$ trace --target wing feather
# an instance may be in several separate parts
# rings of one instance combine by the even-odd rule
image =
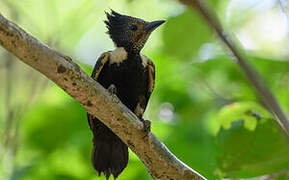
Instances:
[[[148,73],[148,81],[147,92],[145,95],[141,95],[139,98],[138,103],[135,110],[135,114],[141,119],[148,103],[150,97],[153,91],[155,83],[155,67],[153,61],[146,57],[147,56],[142,55],[142,63],[146,69]]]
[[[149,81],[148,85],[149,83],[147,98],[149,99],[150,96],[153,91],[155,83],[155,67],[152,61],[149,59],[147,66],[147,67],[149,74]]]
[[[98,59],[94,67],[93,71],[91,75],[92,78],[97,81],[99,75],[104,65],[108,62],[110,57],[110,53],[108,52],[106,52],[102,54]],[[87,114],[88,122],[91,129],[92,130],[94,129],[93,126],[94,123],[92,122],[94,118],[95,117],[88,113]]]
[[[94,67],[91,77],[97,81],[97,79],[103,67],[109,60],[110,54],[109,52],[106,52],[102,54],[98,59]]]

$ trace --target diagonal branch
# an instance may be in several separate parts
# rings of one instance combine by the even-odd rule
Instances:
[[[156,136],[151,133],[146,137],[142,130],[143,125],[132,112],[125,107],[115,96],[112,96],[99,84],[82,71],[79,66],[72,61],[68,56],[64,56],[28,34],[18,26],[6,19],[0,13],[0,44],[7,50],[16,56],[25,63],[37,70],[55,83],[77,101],[82,104],[87,111],[100,119],[118,135],[138,156],[146,166],[153,178],[164,179],[174,179],[201,180],[206,179],[176,158]]]
[[[263,81],[257,72],[253,70],[253,68],[246,62],[246,58],[243,56],[241,52],[233,42],[231,38],[227,35],[226,31],[222,28],[221,24],[218,19],[214,12],[208,5],[205,0],[178,0],[189,7],[197,9],[211,27],[215,30],[217,34],[220,38],[226,45],[231,52],[235,57],[237,62],[240,66],[251,83],[256,90],[256,93],[261,99],[269,109],[278,119],[276,119],[286,133],[287,136],[289,136],[289,122],[284,112],[283,112],[274,96],[270,91],[264,84]]]

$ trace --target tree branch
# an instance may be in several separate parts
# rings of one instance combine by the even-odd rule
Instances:
[[[18,26],[6,19],[0,13],[0,44],[7,50],[16,56],[25,63],[38,71],[54,82],[76,100],[83,105],[86,110],[100,119],[120,137],[129,147],[132,151],[136,153],[146,166],[153,178],[164,179],[174,179],[201,180],[206,179],[176,158],[156,136],[151,133],[146,137],[143,131],[143,124],[138,120],[136,116],[121,103],[116,96],[112,96],[99,84],[82,71],[79,66],[72,61],[70,57],[63,55],[44,44],[28,34]]]
[[[253,68],[246,62],[246,58],[243,56],[241,52],[233,42],[226,32],[222,27],[216,15],[212,9],[207,4],[206,0],[178,0],[189,7],[194,8],[199,11],[199,12],[204,18],[207,22],[217,34],[220,38],[226,45],[231,52],[235,57],[237,62],[253,86],[256,90],[256,93],[261,99],[272,114],[277,117],[276,119],[283,129],[289,138],[289,122],[284,112],[283,112],[274,96],[266,86],[262,83],[263,81],[257,72],[253,70]]]

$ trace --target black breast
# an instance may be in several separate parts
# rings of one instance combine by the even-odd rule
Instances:
[[[100,73],[97,81],[103,86],[107,88],[112,84],[116,85],[117,91],[117,95],[120,100],[132,111],[134,111],[141,95],[145,96],[148,91],[148,72],[146,68],[142,65],[142,61],[140,55],[136,55],[134,56],[130,56],[124,61],[118,64],[116,63],[111,64],[107,62]]]

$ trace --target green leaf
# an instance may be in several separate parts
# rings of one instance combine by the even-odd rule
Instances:
[[[252,131],[254,131],[257,125],[257,121],[264,118],[268,118],[272,116],[266,111],[266,110],[256,103],[254,102],[239,102],[237,103],[233,103],[229,105],[228,105],[221,109],[218,115],[217,120],[219,122],[220,128],[228,129],[231,128],[231,123],[235,122],[233,121],[243,120],[244,126],[247,130]]]
[[[217,134],[216,138],[219,149],[219,152],[217,156],[218,171],[223,177],[232,178],[247,178],[259,176],[272,173],[287,168],[289,165],[289,159],[288,155],[289,151],[289,145],[280,128],[276,124],[274,120],[270,118],[268,113],[262,107],[255,103],[247,102],[242,103],[237,103],[224,107],[220,112],[217,119],[220,124],[220,128]]]

